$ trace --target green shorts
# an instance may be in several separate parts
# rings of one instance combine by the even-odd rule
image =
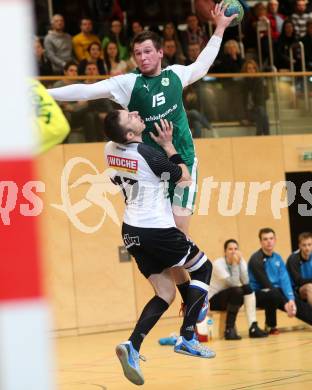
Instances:
[[[170,200],[172,205],[174,205],[194,211],[195,202],[198,189],[197,183],[198,175],[197,169],[198,161],[196,157],[195,157],[192,165],[187,165],[188,169],[192,178],[192,182],[191,186],[182,188],[178,186],[171,182],[169,184],[169,189],[168,189]]]

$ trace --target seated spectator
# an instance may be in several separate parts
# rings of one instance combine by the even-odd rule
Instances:
[[[307,232],[305,233],[301,233],[298,238],[299,249],[289,256],[287,263],[287,268],[292,281],[294,290],[298,294],[299,298],[303,300],[308,302],[312,309],[312,233]]]
[[[48,76],[53,74],[52,66],[51,63],[47,57],[46,57],[44,48],[40,39],[41,38],[35,37],[34,42],[34,48],[38,74],[40,76]]]
[[[78,71],[79,75],[84,75],[85,73],[85,69],[87,64],[91,62],[91,63],[96,64],[99,72],[99,74],[104,75],[106,74],[104,61],[101,57],[101,46],[98,42],[94,42],[89,45],[89,46],[87,50],[88,51],[89,59],[85,59],[80,62],[78,67]]]
[[[109,42],[106,46],[104,50],[104,60],[107,74],[114,76],[127,73],[127,64],[124,60],[120,60],[120,56],[119,51],[117,44],[113,42]]]
[[[93,113],[89,111],[88,102],[86,101],[80,101],[76,102],[58,102],[63,111],[72,129],[76,129],[82,127],[86,142],[93,142],[97,141],[95,122],[95,117]],[[66,63],[64,67],[64,75],[70,77],[74,77],[78,75],[78,68],[75,62],[71,61]],[[69,79],[65,79],[56,82],[54,87],[61,87],[63,86],[77,83],[77,81]]]
[[[175,42],[178,56],[180,57],[178,58],[184,59],[184,57],[181,43],[175,26],[173,22],[168,22],[164,24],[164,27],[162,32],[162,36],[164,41],[166,40],[173,39]]]
[[[130,36],[131,40],[137,36],[140,33],[144,30],[143,26],[141,22],[137,20],[133,20],[131,23],[131,28],[129,36]]]
[[[237,334],[235,324],[237,315],[240,308],[244,303],[249,329],[249,337],[254,338],[266,337],[267,333],[261,330],[258,326],[256,318],[256,300],[255,295],[250,286],[249,281],[246,261],[243,258],[239,250],[238,242],[233,239],[229,239],[224,244],[224,256],[217,259],[213,262],[213,270],[209,290],[210,310],[218,310],[227,312],[226,319],[226,326],[224,336],[226,340],[240,340],[242,337]]]
[[[214,70],[220,73],[237,73],[241,72],[241,69],[243,64],[243,60],[241,56],[239,44],[236,40],[228,40],[224,45],[223,50],[224,54],[218,62]]]
[[[270,0],[268,1],[267,10],[267,16],[270,21],[271,27],[271,35],[274,42],[278,39],[281,33],[283,24],[285,17],[279,13],[278,14],[279,6],[279,1],[277,0]]]
[[[295,28],[296,33],[296,37],[299,39],[306,35],[307,24],[307,20],[312,19],[312,13],[308,13],[307,10],[307,4],[306,0],[296,0],[295,8],[295,12],[291,15],[291,18]]]
[[[81,32],[73,37],[72,42],[74,53],[76,58],[79,62],[83,60],[90,60],[90,55],[88,49],[91,43],[96,42],[100,44],[100,40],[99,40],[98,36],[92,33],[93,27],[92,20],[87,18],[82,18],[80,24],[80,28]]]
[[[255,4],[248,14],[245,21],[244,36],[244,42],[246,49],[253,49],[257,48],[257,28],[258,22],[264,22],[264,27],[266,26],[266,22],[268,19],[267,13],[267,9],[263,3],[260,2]],[[264,30],[260,32],[261,42],[262,40],[262,45],[267,46],[267,33],[266,29],[262,29]]]
[[[181,32],[181,39],[182,49],[185,56],[187,55],[187,51],[188,45],[192,44],[193,43],[198,43],[200,46],[202,50],[208,41],[208,38],[206,33],[202,27],[200,26],[199,21],[197,16],[193,14],[192,14],[187,17],[186,21],[187,25],[187,29],[186,30]]]
[[[306,35],[302,38],[302,41],[304,45],[305,53],[305,59],[307,72],[312,70],[312,18],[311,20],[307,22],[307,31]]]
[[[59,75],[63,74],[63,70],[66,63],[72,60],[72,39],[70,35],[64,32],[65,23],[62,15],[57,14],[52,17],[51,24],[51,29],[45,37],[44,40],[44,44],[46,55],[52,65],[53,73]]]
[[[187,56],[185,61],[185,65],[189,65],[194,62],[197,58],[201,51],[200,45],[197,43],[191,43],[193,44],[189,44],[187,48]]]
[[[259,236],[261,248],[252,255],[248,263],[248,268],[250,284],[256,295],[257,307],[265,309],[266,329],[270,334],[278,334],[276,314],[277,309],[285,311],[289,317],[296,317],[312,326],[312,311],[309,304],[295,297],[288,272],[284,263],[281,257],[278,253],[274,252],[274,248],[276,243],[276,236],[274,230],[270,228],[264,228],[259,231]]]
[[[275,61],[276,67],[280,70],[290,70],[290,54],[289,50],[292,45],[298,43],[298,38],[297,40],[293,22],[290,20],[285,20],[283,25],[281,34],[276,44],[275,53],[276,51],[275,57]],[[294,49],[293,53],[295,62],[294,66],[295,70],[298,70],[299,64],[300,53]]]
[[[268,115],[266,109],[266,101],[268,98],[268,89],[262,77],[245,77],[242,83],[243,104],[243,108],[245,111],[245,118],[247,118],[247,122],[243,121],[243,124],[248,124],[248,122],[255,122],[256,126],[256,135],[269,135],[269,120]],[[259,71],[257,63],[253,60],[247,60],[244,64],[242,70],[243,73],[251,73],[255,74]]]
[[[162,67],[165,68],[168,66],[176,64],[184,64],[184,57],[179,56],[179,55],[177,51],[176,43],[174,39],[165,39],[163,42],[163,52]]]
[[[111,23],[110,32],[103,38],[102,45],[104,52],[109,42],[113,42],[117,44],[120,58],[120,60],[127,60],[129,56],[128,43],[124,35],[121,22],[118,20],[113,20]]]

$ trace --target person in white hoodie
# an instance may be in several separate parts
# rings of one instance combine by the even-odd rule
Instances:
[[[64,32],[65,23],[63,16],[59,14],[55,14],[51,20],[51,29],[45,37],[44,42],[45,52],[47,57],[50,61],[52,65],[52,69],[54,74],[63,74],[64,67],[67,62],[73,60],[72,38],[69,34]]]
[[[247,268],[247,264],[239,250],[239,246],[237,240],[230,239],[224,242],[224,256],[217,259],[213,262],[213,269],[211,281],[209,289],[209,296],[210,310],[226,311],[227,312],[224,336],[225,340],[239,340],[242,338],[236,333],[235,323],[238,311],[244,303],[245,311],[249,327],[249,338],[257,338],[266,337],[268,334],[259,328],[256,319],[256,303],[255,294],[250,287]]]

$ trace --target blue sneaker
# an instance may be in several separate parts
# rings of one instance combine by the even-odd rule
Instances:
[[[131,341],[126,341],[116,346],[116,353],[121,363],[123,370],[125,376],[128,380],[137,385],[144,385],[144,378],[139,365],[139,359],[145,361],[145,358],[136,351],[133,347]]]
[[[174,352],[175,352],[192,356],[204,358],[214,358],[216,355],[216,353],[207,347],[202,344],[195,338],[189,341],[184,339],[184,337],[180,336],[179,337],[176,344],[174,348]]]

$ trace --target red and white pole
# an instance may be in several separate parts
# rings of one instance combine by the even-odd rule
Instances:
[[[0,36],[2,37],[1,52],[10,54],[0,60],[0,81],[1,89],[0,110],[0,390],[53,390],[53,364],[49,334],[50,326],[49,309],[43,293],[40,256],[36,217],[27,217],[22,215],[20,205],[26,203],[22,193],[23,185],[34,178],[33,155],[35,144],[34,134],[31,124],[31,102],[27,80],[34,72],[32,57],[32,17],[31,0],[0,0]]]

